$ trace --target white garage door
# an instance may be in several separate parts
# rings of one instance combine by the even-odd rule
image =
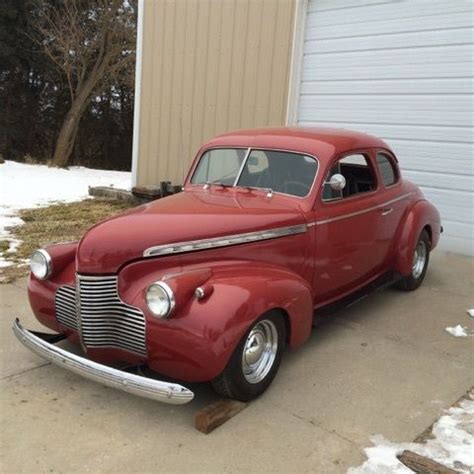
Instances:
[[[441,244],[444,249],[474,255],[473,100],[473,1],[466,0],[308,0],[297,120],[300,125],[315,124],[355,129],[380,136],[392,146],[400,161],[404,176],[420,185],[425,195],[436,204],[441,213],[445,230]]]

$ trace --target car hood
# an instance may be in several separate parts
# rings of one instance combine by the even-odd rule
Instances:
[[[260,193],[240,192],[226,190],[187,191],[140,206],[95,225],[84,236],[80,242],[77,253],[77,272],[85,274],[116,273],[120,267],[129,261],[142,258],[145,250],[151,247],[224,236],[295,225],[304,223],[304,217],[297,204],[275,196],[269,199]]]

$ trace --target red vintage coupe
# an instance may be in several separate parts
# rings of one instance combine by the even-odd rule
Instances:
[[[285,345],[295,350],[309,338],[315,318],[383,286],[395,284],[403,290],[414,290],[421,284],[427,270],[430,252],[437,244],[442,230],[439,213],[416,186],[402,178],[395,155],[384,141],[365,134],[343,130],[316,128],[276,128],[239,131],[215,137],[199,150],[180,193],[135,208],[92,227],[79,242],[53,245],[33,253],[28,291],[31,307],[38,320],[57,334],[38,333],[24,329],[16,320],[14,332],[24,345],[47,360],[86,377],[135,394],[173,404],[184,404],[193,399],[193,392],[177,383],[146,377],[109,366],[120,361],[132,366],[144,365],[170,379],[183,382],[210,382],[222,396],[250,401],[266,390],[276,375]],[[81,345],[86,357],[80,357],[54,344],[64,338]]]

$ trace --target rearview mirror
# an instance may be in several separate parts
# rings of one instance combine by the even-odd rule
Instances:
[[[345,188],[346,184],[346,180],[344,176],[341,174],[336,174],[332,175],[329,181],[329,184],[332,190],[337,191],[341,191]]]
[[[250,166],[258,166],[259,162],[258,158],[255,156],[250,156],[248,159],[247,164]]]

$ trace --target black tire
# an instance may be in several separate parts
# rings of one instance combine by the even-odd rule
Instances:
[[[243,401],[249,401],[261,395],[271,384],[279,368],[286,339],[286,327],[282,315],[277,311],[271,311],[266,313],[256,321],[252,325],[240,341],[224,371],[215,379],[211,382],[215,391],[223,397]],[[260,377],[252,373],[252,365],[247,365],[244,356],[244,350],[247,346],[247,354],[255,347],[258,349],[257,345],[252,346],[252,342],[262,329],[266,329],[268,325],[268,330],[276,337],[276,342],[277,346],[275,351],[269,350],[268,353],[274,354],[272,362],[268,362]],[[262,360],[263,355],[257,360]],[[272,328],[276,331],[275,335]],[[247,374],[243,372],[247,370]]]
[[[420,261],[416,267],[414,261],[412,267],[412,274],[402,278],[397,284],[398,288],[404,291],[412,291],[418,288],[424,280],[427,270],[429,262],[431,243],[429,235],[427,231],[423,230],[419,238],[414,251],[413,260],[415,259],[415,255],[420,252],[420,248],[424,247],[425,253],[423,264],[421,269],[421,263]]]

